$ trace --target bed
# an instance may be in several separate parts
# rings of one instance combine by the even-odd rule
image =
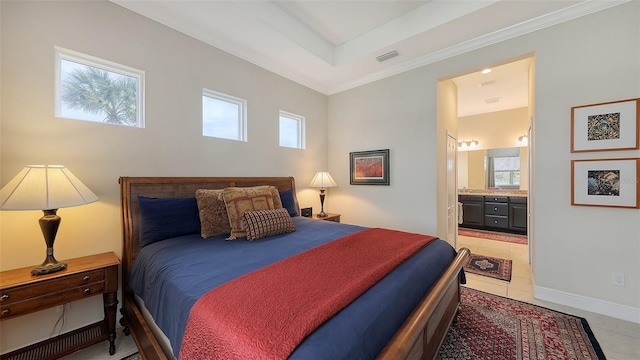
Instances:
[[[159,316],[154,321],[153,314],[161,314],[167,310],[167,299],[151,300],[162,296],[162,290],[150,296],[144,289],[155,287],[144,285],[150,278],[139,269],[143,260],[158,259],[160,263],[169,263],[180,257],[192,259],[195,253],[218,253],[218,247],[224,247],[239,254],[250,254],[251,250],[264,257],[253,266],[257,268],[267,264],[278,263],[283,255],[269,252],[267,243],[277,243],[278,247],[290,249],[286,256],[316,248],[325,243],[337,243],[332,240],[363,232],[364,228],[350,225],[292,217],[297,231],[251,242],[243,240],[226,241],[221,237],[201,241],[200,233],[166,239],[142,248],[140,236],[140,208],[139,197],[167,199],[190,198],[199,189],[219,189],[268,185],[293,195],[289,201],[298,210],[294,179],[290,177],[120,177],[123,236],[122,283],[123,297],[121,325],[125,326],[125,334],[131,334],[145,359],[171,359],[177,356],[180,346],[180,339],[184,336],[185,316],[195,299],[205,293],[202,289],[190,294],[185,298],[175,297],[172,301],[186,304],[182,316],[171,316],[171,327]],[[407,359],[434,359],[450,325],[455,317],[460,299],[459,289],[464,261],[469,255],[468,249],[462,249],[456,253],[446,242],[436,239],[426,246],[309,335],[291,355],[290,359],[308,359],[311,353],[316,358],[335,358],[335,354],[350,354],[348,358]],[[423,267],[419,263],[443,261],[443,255],[432,253],[437,248],[449,253],[437,273],[429,272],[427,285],[409,268]],[[359,324],[358,316],[375,317],[370,315],[378,309],[386,309],[379,317],[384,325],[373,324],[367,329],[352,328],[352,324]],[[165,292],[174,295],[189,291],[190,285],[177,280],[175,286],[183,289]],[[387,300],[384,306],[373,306],[381,298],[372,298],[372,293]],[[222,274],[232,278],[252,269]],[[204,270],[196,267],[187,277],[191,279]],[[394,275],[407,278],[408,283],[401,285]],[[325,348],[330,351],[322,356],[317,352]],[[214,247],[216,250],[201,249],[197,246]],[[207,287],[214,287],[220,284],[208,283]],[[348,328],[344,334],[335,331]],[[154,268],[153,273],[161,273]]]

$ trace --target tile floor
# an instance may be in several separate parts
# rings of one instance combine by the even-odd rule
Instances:
[[[630,322],[592,313],[577,309],[534,299],[530,268],[528,264],[528,246],[492,240],[460,236],[458,240],[458,248],[465,247],[469,248],[471,252],[489,256],[507,258],[513,260],[512,281],[508,282],[472,274],[467,274],[467,286],[479,290],[542,306],[559,311],[586,318],[608,360],[640,360],[640,325]],[[113,356],[109,356],[107,350],[109,346],[105,343],[101,343],[62,358],[66,360],[118,360],[138,351],[130,335],[125,337],[119,328],[116,341],[117,353]]]
[[[640,360],[640,324],[630,322],[544,301],[533,299],[533,287],[532,276],[528,262],[528,246],[486,239],[459,236],[457,248],[466,247],[473,253],[496,257],[511,259],[513,266],[511,283],[504,281],[473,274],[466,274],[468,287],[494,294],[530,303],[577,316],[586,318],[608,360]]]

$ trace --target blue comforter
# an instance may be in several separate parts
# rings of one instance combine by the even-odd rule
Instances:
[[[197,234],[162,240],[142,248],[132,267],[128,284],[136,294],[141,297],[156,322],[170,341],[174,354],[178,355],[190,310],[199,297],[215,287],[244,274],[364,228],[356,226],[326,221],[317,221],[302,217],[293,217],[297,232],[268,237],[251,242],[243,240],[225,241],[223,236],[203,239]],[[289,359],[373,359],[382,349],[455,256],[455,250],[445,241],[435,240],[399,267],[307,337],[291,355]]]

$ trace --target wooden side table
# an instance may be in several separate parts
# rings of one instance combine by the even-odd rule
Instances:
[[[108,339],[110,356],[115,353],[115,338],[118,280],[118,268],[120,261],[113,252],[99,254],[67,260],[67,269],[51,274],[35,276],[30,274],[33,266],[0,272],[0,321],[12,318],[97,295],[102,293],[105,319],[87,326],[2,355],[2,359],[55,359],[83,348]]]
[[[339,214],[329,213],[325,213],[328,215],[325,217],[319,217],[318,214],[313,214],[311,218],[317,220],[323,220],[337,222],[338,222],[339,224],[341,215]]]

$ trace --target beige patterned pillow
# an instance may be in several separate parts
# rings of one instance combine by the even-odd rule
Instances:
[[[283,208],[282,200],[281,200],[279,191],[278,190],[275,186],[269,186],[270,191],[271,191],[274,204],[274,209],[278,209]]]
[[[250,241],[278,234],[293,232],[296,230],[291,217],[289,214],[287,209],[282,208],[278,209],[268,210],[248,211],[243,214],[243,222],[246,233],[247,240]]]
[[[215,190],[199,189],[195,191],[195,195],[199,211],[199,215],[201,224],[201,237],[206,238],[219,235],[230,234],[231,229],[225,203],[223,197],[223,189]]]
[[[229,223],[231,227],[231,234],[228,240],[233,240],[240,237],[245,237],[246,233],[243,226],[243,216],[245,212],[249,211],[274,209],[273,195],[269,186],[259,186],[255,187],[232,187],[223,189],[223,197],[226,207]]]

